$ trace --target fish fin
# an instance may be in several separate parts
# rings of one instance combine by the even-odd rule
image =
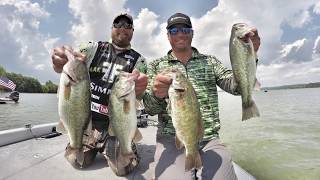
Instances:
[[[176,134],[175,139],[176,148],[179,150],[182,149],[184,146],[182,142],[181,142],[177,136]]]
[[[251,118],[256,117],[260,117],[260,114],[258,109],[254,101],[251,99],[248,104],[242,103],[242,121],[244,121]]]
[[[84,130],[85,135],[86,134],[90,134],[90,133],[92,130],[92,120],[90,115],[90,118],[86,127]]]
[[[193,154],[187,154],[185,162],[185,171],[189,171],[193,168],[200,169],[202,166],[202,162],[201,157],[199,151],[197,151]]]
[[[261,84],[256,78],[255,83],[254,90],[258,91],[261,90]]]
[[[130,148],[126,149],[129,151],[122,151],[125,150],[120,147],[122,146],[119,146],[119,151],[117,152],[119,152],[116,156],[118,162],[117,162],[118,164],[117,165],[121,167],[125,167],[126,166],[130,163],[133,158],[136,158],[136,156],[132,149],[132,145],[130,143]]]
[[[82,168],[84,164],[84,153],[82,148],[78,149],[80,148],[73,148],[70,146],[68,146],[64,155],[65,157],[69,162],[78,164],[80,168]]]
[[[121,92],[117,94],[117,98],[122,99],[129,99],[131,98],[127,96],[134,91],[135,91],[135,85],[133,84],[134,85],[129,86],[131,85],[127,85]],[[128,83],[130,83],[129,81]]]
[[[118,167],[118,168],[125,167],[131,162],[133,158],[136,158],[136,156],[133,152],[128,154],[124,154],[122,153],[118,154],[117,158],[117,162],[116,163]]]
[[[64,96],[65,100],[69,100],[70,98],[71,90],[71,86],[72,85],[69,84],[65,85],[64,90]]]
[[[84,153],[82,148],[80,149],[76,152],[76,159],[78,164],[80,164],[80,168],[82,168],[85,162]]]
[[[133,137],[133,142],[137,143],[138,142],[142,140],[142,138],[143,138],[141,133],[137,127],[135,134],[134,139]]]
[[[202,120],[200,118],[199,122],[198,131],[198,140],[201,141],[204,135],[204,132]]]
[[[109,123],[108,132],[110,136],[115,136],[115,134],[112,129],[112,128]]]
[[[64,126],[64,125],[62,120],[60,120],[56,128],[57,132],[64,133],[62,134],[67,134],[68,133]]]
[[[60,84],[57,89],[57,98],[59,98]]]
[[[124,99],[123,106],[123,112],[127,114],[130,112],[130,101],[129,101],[126,99]]]

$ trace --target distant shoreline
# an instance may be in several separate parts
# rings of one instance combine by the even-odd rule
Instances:
[[[264,87],[260,89],[262,90],[273,90],[288,89],[293,89],[308,88],[319,88],[320,86],[320,82],[316,82],[316,83],[299,84],[290,85],[286,85],[271,87]]]

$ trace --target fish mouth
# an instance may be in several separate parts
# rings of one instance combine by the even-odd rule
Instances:
[[[245,29],[241,32],[239,32],[239,36],[237,36],[238,39],[245,43],[249,43],[250,41],[250,37],[254,36],[254,34],[251,30],[250,28],[246,29]]]
[[[249,38],[242,37],[238,37],[239,40],[247,44],[249,43]]]
[[[73,79],[71,75],[70,75],[65,71],[63,69],[62,74],[63,72],[66,76],[67,74],[68,79],[72,82],[70,83],[75,83],[73,84],[77,83],[77,80]]]
[[[130,94],[130,92],[123,94],[118,96],[119,99],[123,99],[124,98]]]
[[[173,90],[177,91],[175,92],[181,93],[185,92],[185,89],[177,88]]]
[[[122,99],[126,97],[132,92],[135,90],[134,87],[129,87],[131,88],[128,88],[121,92],[117,95],[117,98]]]

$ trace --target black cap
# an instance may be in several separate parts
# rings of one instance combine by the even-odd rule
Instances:
[[[128,22],[133,25],[133,20],[132,16],[126,13],[122,13],[118,15],[114,18],[113,24],[116,23],[118,23],[120,18],[126,18],[130,21]]]
[[[167,27],[165,28],[169,29],[172,25],[179,24],[184,24],[191,28],[192,28],[191,20],[190,20],[189,16],[186,15],[181,13],[177,13],[173,15],[169,18],[168,17],[167,23]]]

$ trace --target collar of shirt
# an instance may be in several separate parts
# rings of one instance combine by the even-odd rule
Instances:
[[[129,50],[131,49],[131,44],[130,44],[126,47],[123,48],[118,46],[113,43],[112,44],[112,39],[108,39],[110,40],[108,42],[113,45],[116,50],[116,51],[120,51]]]
[[[172,49],[168,51],[167,56],[169,61],[179,61],[172,52]],[[196,58],[200,55],[198,51],[195,47],[192,47],[192,54],[191,59],[192,59]]]

